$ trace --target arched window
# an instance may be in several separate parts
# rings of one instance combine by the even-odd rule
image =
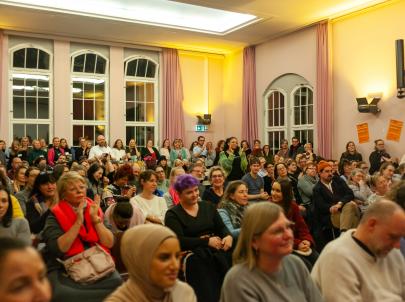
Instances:
[[[138,146],[145,146],[148,139],[152,139],[156,144],[157,132],[158,102],[158,64],[149,58],[141,57],[133,57],[126,60],[124,65],[125,77],[125,86],[126,92],[125,96],[126,126],[126,139],[127,144],[131,138],[135,138]]]
[[[291,143],[292,137],[297,137],[303,145],[307,142],[314,143],[314,107],[313,90],[307,81],[301,76],[294,74],[285,74],[272,82],[264,95],[265,111],[265,139],[274,155],[279,150],[281,140],[286,139]]]
[[[294,116],[293,121],[294,121],[292,126],[293,136],[299,138],[300,142],[303,143],[309,142],[313,143],[314,139],[314,115],[313,92],[311,88],[307,86],[301,86],[296,88],[293,92],[293,98],[294,102],[293,107]]]
[[[270,147],[271,152],[275,153],[279,150],[280,146],[280,142],[285,138],[285,128],[286,124],[285,122],[286,110],[285,95],[281,91],[277,90],[272,90],[269,94],[266,99],[266,121],[267,137],[268,143]]]
[[[30,137],[31,139],[42,138],[49,142],[51,124],[52,120],[51,114],[52,110],[51,71],[51,54],[45,50],[31,45],[20,45],[11,49],[11,92],[11,125],[12,137],[18,139],[24,136]]]
[[[91,50],[87,50],[76,53],[72,57],[71,71],[72,79],[72,114],[73,118],[72,122],[73,128],[73,145],[79,145],[79,137],[85,137],[91,141],[95,142],[97,135],[106,135],[107,129],[107,108],[108,100],[107,96],[108,82],[108,62],[106,58],[99,54]]]

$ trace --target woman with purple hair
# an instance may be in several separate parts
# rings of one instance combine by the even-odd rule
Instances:
[[[231,264],[232,237],[215,208],[212,204],[205,202],[198,202],[199,196],[199,180],[188,174],[178,176],[173,188],[177,191],[179,198],[179,204],[168,210],[165,217],[165,225],[174,231],[177,235],[179,239],[182,251],[191,251],[184,259],[186,269],[184,272],[185,281],[193,287],[199,301],[210,302],[219,300],[221,286],[225,275]]]

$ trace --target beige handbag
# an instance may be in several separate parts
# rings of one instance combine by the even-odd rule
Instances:
[[[81,253],[71,257],[63,261],[58,259],[64,266],[69,277],[76,282],[81,283],[92,283],[110,274],[115,271],[115,264],[111,256],[100,246],[96,244],[96,245],[86,250]]]

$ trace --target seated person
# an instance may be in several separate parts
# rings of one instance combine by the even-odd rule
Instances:
[[[327,245],[321,254],[312,271],[311,276],[320,289],[325,300],[329,302],[356,301],[378,302],[383,301],[405,301],[405,261],[399,250],[401,238],[405,236],[405,212],[399,205],[387,199],[383,199],[370,205],[365,211],[357,228],[349,231]]]
[[[49,281],[46,277],[46,267],[40,255],[35,249],[25,242],[14,238],[0,238],[0,296],[2,302],[49,302],[51,299],[51,287]]]
[[[10,193],[5,187],[0,185],[0,237],[9,237],[19,239],[27,244],[31,244],[31,235],[28,222],[25,218],[17,218],[13,217],[13,208]]]
[[[179,198],[178,194],[174,188],[173,186],[176,181],[178,176],[185,174],[185,170],[181,167],[174,167],[171,169],[170,178],[170,186],[168,192],[166,192],[163,196],[166,202],[168,208],[170,208],[178,204],[179,202]]]
[[[20,204],[22,210],[25,216],[26,214],[26,205],[29,200],[30,195],[33,188],[34,184],[36,178],[40,172],[38,168],[36,167],[30,166],[26,171],[25,176],[27,180],[26,186],[25,186],[23,190],[15,194],[15,196]]]
[[[147,170],[142,172],[140,176],[140,184],[142,188],[142,192],[131,199],[130,203],[137,207],[141,210],[146,221],[152,223],[163,224],[165,215],[167,210],[167,205],[163,197],[159,197],[154,194],[156,190],[157,186],[157,174],[152,170]]]
[[[320,179],[313,189],[314,217],[315,239],[319,252],[323,248],[325,244],[337,237],[340,233],[339,230],[344,231],[356,227],[359,221],[360,213],[358,208],[354,201],[354,196],[353,192],[347,185],[345,181],[341,178],[332,174],[332,166],[327,161],[320,161],[317,167]]]
[[[299,207],[293,198],[294,198],[292,185],[290,181],[283,179],[273,183],[271,198],[272,202],[277,204],[283,208],[286,218],[292,222],[293,224],[291,228],[294,236],[293,253],[295,254],[303,260],[309,271],[311,269],[319,255],[314,248],[314,241],[306,224],[302,216],[301,215]]]
[[[364,211],[368,204],[367,200],[370,195],[372,195],[372,192],[365,180],[366,176],[362,170],[357,168],[356,168],[351,171],[351,172],[348,183],[349,188],[352,189],[355,199],[355,201],[358,205],[361,210]]]
[[[228,229],[235,241],[239,235],[244,213],[247,207],[248,203],[248,190],[246,184],[242,181],[233,181],[228,184],[226,189],[222,200],[218,207],[218,211],[225,225]]]
[[[221,200],[223,196],[225,188],[224,186],[225,182],[225,173],[223,169],[219,166],[214,166],[210,169],[209,174],[209,179],[211,186],[204,190],[204,192],[202,196],[202,200],[210,202],[217,206]]]
[[[154,171],[157,173],[158,179],[158,184],[157,189],[164,193],[168,192],[170,184],[169,180],[166,178],[165,171],[159,164]]]
[[[234,265],[226,275],[221,294],[221,302],[248,301],[280,301],[303,302],[320,302],[324,301],[318,289],[310,277],[307,269],[300,259],[291,254],[293,250],[293,239],[292,222],[286,218],[281,207],[273,203],[265,202],[260,202],[249,207],[245,214],[241,232],[234,254]],[[343,301],[352,301],[348,299]]]
[[[369,196],[367,200],[368,204],[371,204],[381,199],[387,193],[389,189],[387,180],[382,174],[381,176],[378,172],[371,176],[371,177],[370,181],[371,187],[374,193]]]
[[[221,287],[224,276],[231,264],[231,255],[230,250],[232,246],[232,237],[214,206],[210,203],[204,202],[198,202],[199,198],[199,191],[198,189],[199,181],[191,175],[186,174],[178,177],[174,187],[178,193],[180,201],[178,205],[168,210],[165,219],[165,225],[174,231],[179,238],[182,251],[191,251],[192,253],[189,257],[185,257],[185,278],[195,291],[199,301],[218,301]],[[203,280],[200,276],[204,276]]]
[[[146,224],[131,229],[125,232],[122,239],[122,248],[121,253],[123,262],[128,269],[129,276],[129,280],[120,287],[105,300],[105,302],[156,301],[187,302],[196,302],[195,294],[190,286],[178,280],[177,277],[180,266],[180,246],[175,234],[169,229],[162,226],[151,224]]]
[[[91,284],[84,284],[76,282],[67,275],[61,263],[57,259],[65,260],[80,253],[89,248],[97,244],[107,251],[113,246],[114,240],[112,232],[104,226],[103,214],[98,205],[86,197],[86,181],[77,172],[68,172],[61,177],[58,182],[58,195],[61,200],[51,209],[51,213],[47,218],[45,227],[43,233],[43,239],[46,244],[45,251],[45,259],[47,260],[48,276],[53,288],[53,296],[52,301],[63,302],[76,302],[79,298],[84,301],[89,301],[96,302],[101,301],[106,297],[121,284],[121,279],[118,273],[115,272]]]
[[[250,160],[250,172],[244,175],[242,179],[246,184],[248,188],[248,198],[251,202],[255,202],[263,200],[267,200],[270,196],[264,190],[264,185],[263,178],[258,175],[260,168],[260,162],[258,158],[252,157]]]
[[[116,203],[111,204],[105,213],[105,217],[107,221],[111,226],[111,231],[113,232],[115,240],[113,248],[111,250],[111,254],[115,260],[116,266],[117,271],[121,273],[127,272],[127,270],[122,262],[120,249],[121,245],[121,241],[123,233],[128,229],[141,224],[145,224],[145,219],[142,212],[138,207],[134,206],[128,201],[121,201]]]
[[[29,223],[32,234],[39,234],[44,228],[46,219],[50,212],[50,209],[57,203],[56,181],[52,174],[44,173],[40,173],[37,177],[30,195],[30,198],[26,206],[27,210],[26,217]]]

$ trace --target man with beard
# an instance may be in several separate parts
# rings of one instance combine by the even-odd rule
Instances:
[[[311,274],[312,277],[319,287],[326,302],[349,301],[365,301],[369,302],[386,301],[405,301],[405,261],[399,250],[400,240],[405,234],[405,212],[400,206],[386,199],[374,203],[367,208],[361,220],[357,229],[347,231],[343,236],[327,245],[316,262]]]

